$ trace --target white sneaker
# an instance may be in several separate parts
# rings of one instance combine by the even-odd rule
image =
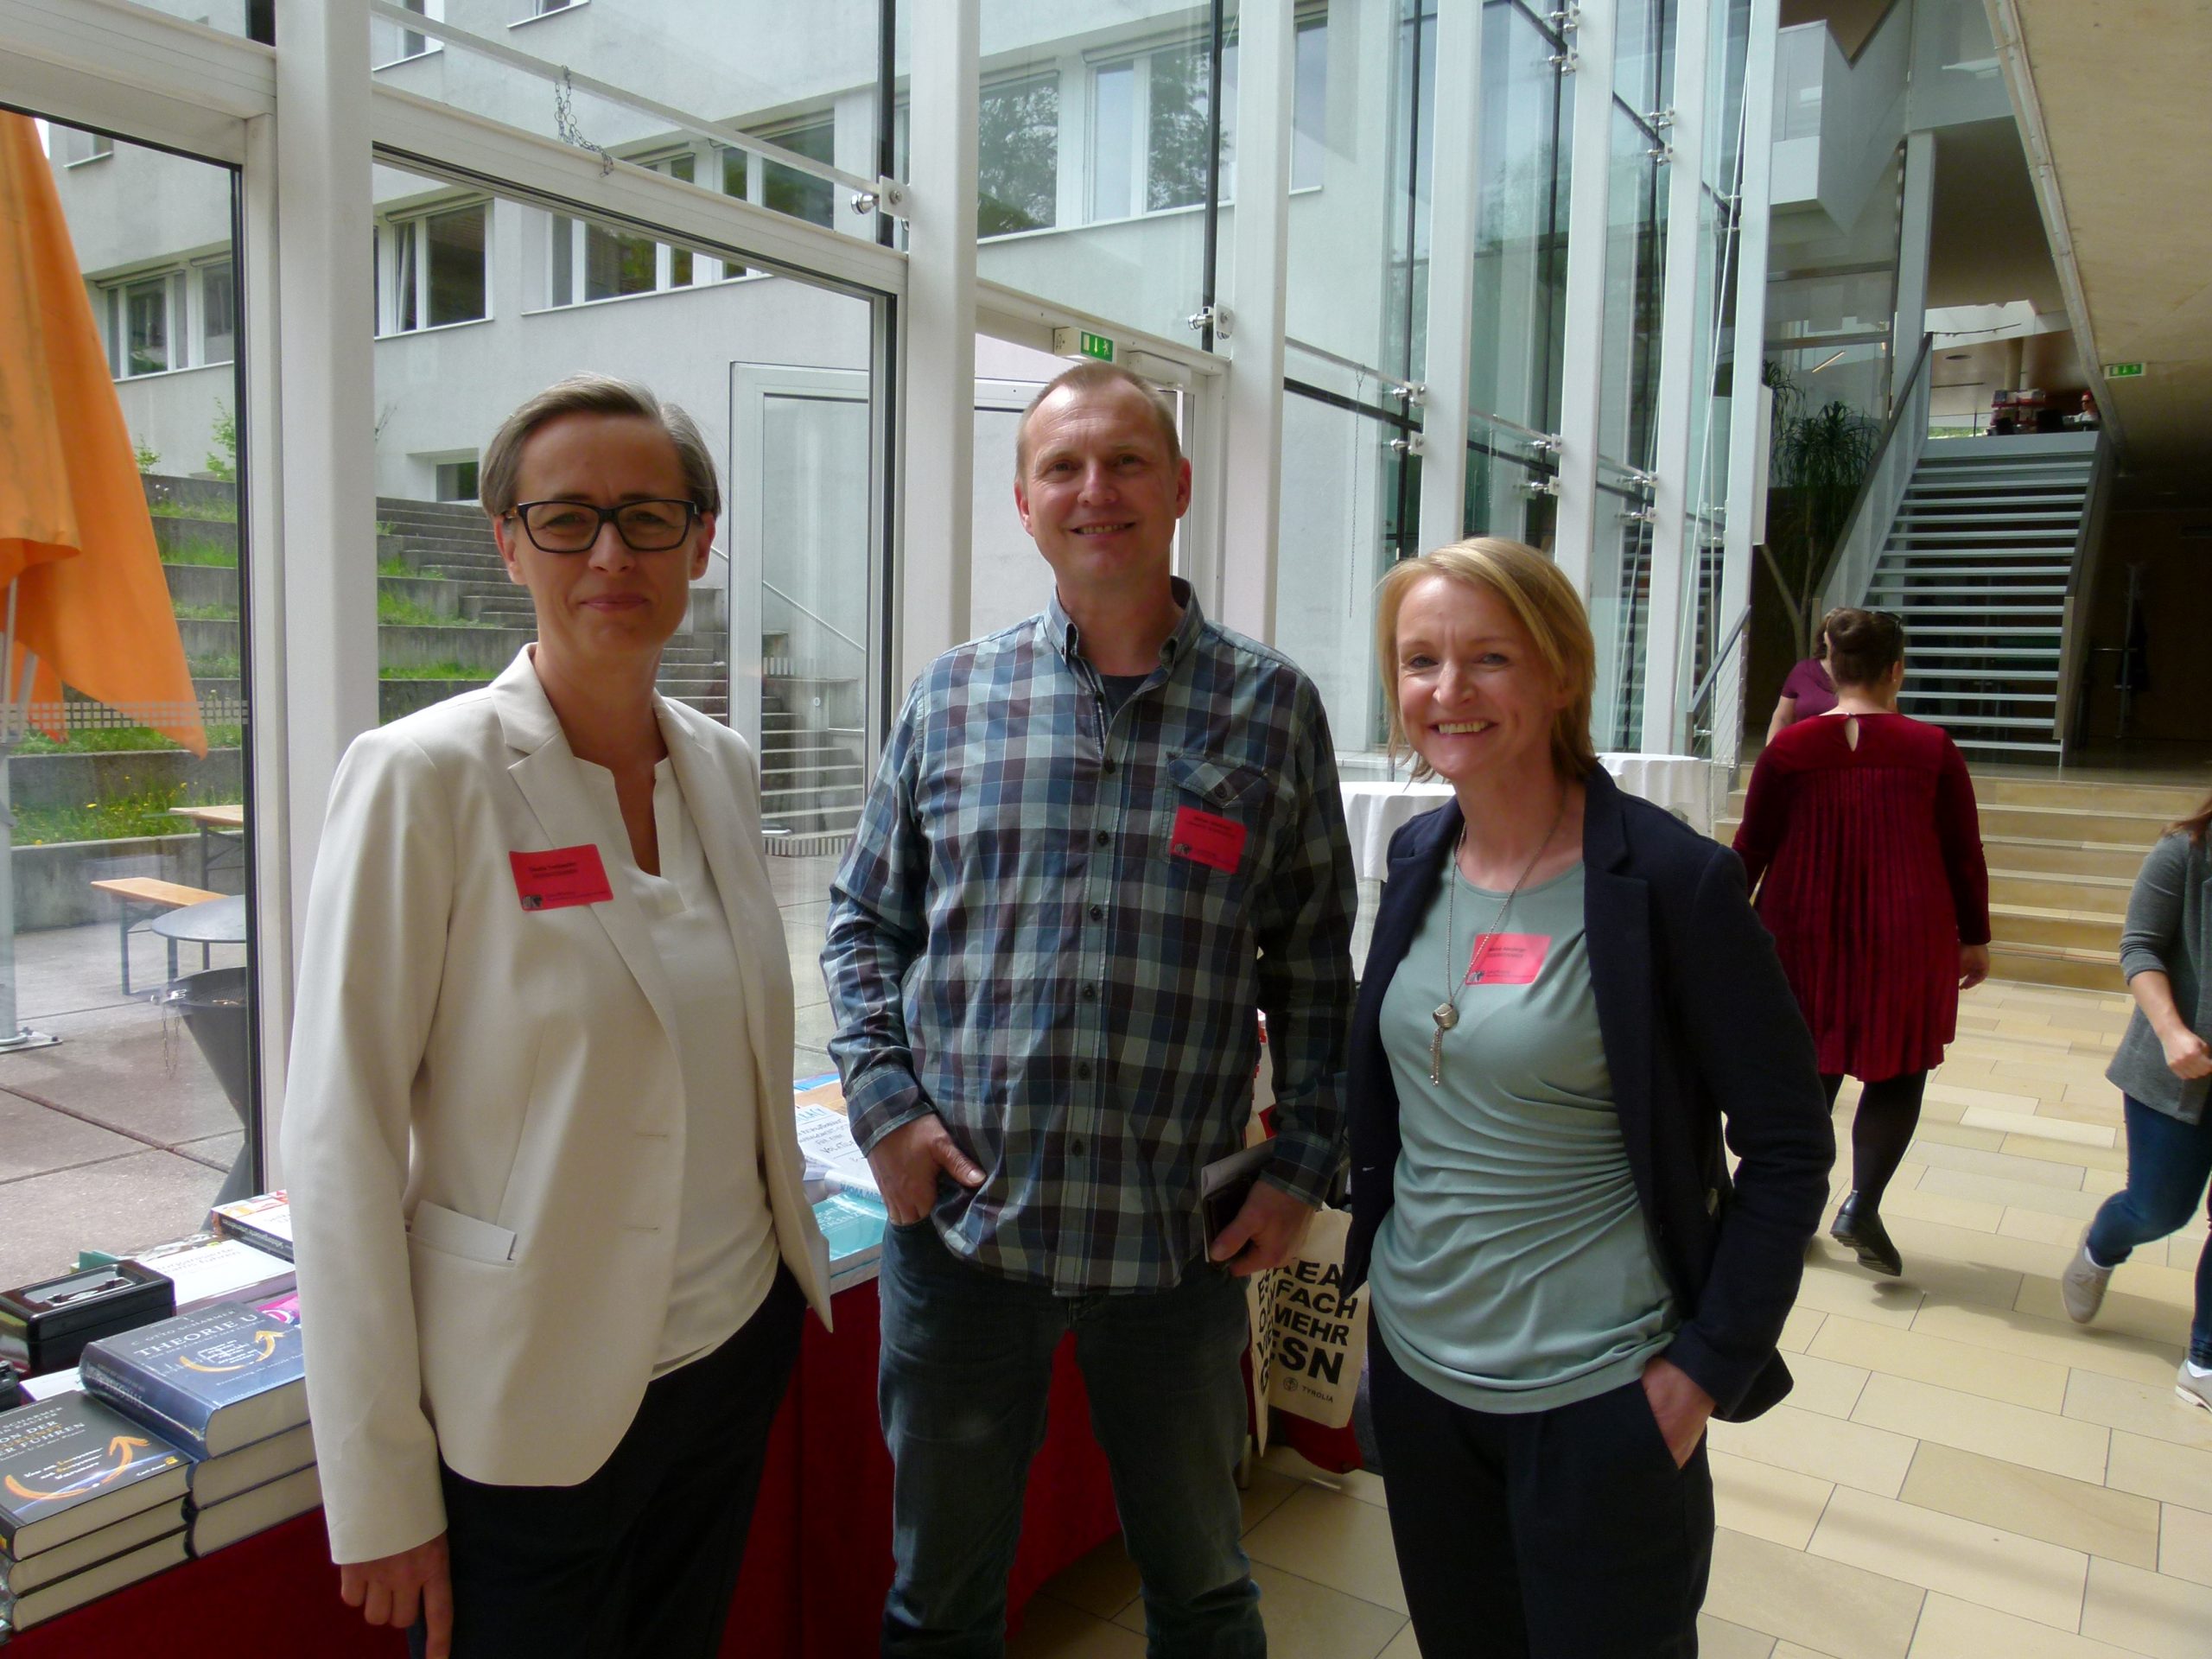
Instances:
[[[2212,1412],[2212,1376],[2199,1376],[2193,1374],[2185,1360],[2177,1370],[2175,1391],[2177,1397],[2189,1405]]]
[[[2075,1255],[2063,1273],[2061,1281],[2062,1299],[2069,1316],[2076,1323],[2090,1323],[2099,1311],[2113,1268],[2098,1266],[2090,1255],[2087,1245],[2088,1232],[2086,1228]]]

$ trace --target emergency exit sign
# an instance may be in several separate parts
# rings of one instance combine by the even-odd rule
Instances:
[[[1082,357],[1110,363],[1116,359],[1116,343],[1110,337],[1073,327],[1055,329],[1054,346],[1056,355]]]
[[[2145,364],[2139,362],[2107,363],[2102,370],[2107,379],[2115,379],[2143,377],[2145,371]]]

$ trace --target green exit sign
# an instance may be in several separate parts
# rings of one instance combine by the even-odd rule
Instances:
[[[2143,377],[2145,371],[2145,364],[2139,362],[2107,363],[2102,370],[2107,379],[2115,379]]]
[[[1116,342],[1111,337],[1074,327],[1062,327],[1054,330],[1054,347],[1056,354],[1071,357],[1081,357],[1109,363],[1116,361]]]

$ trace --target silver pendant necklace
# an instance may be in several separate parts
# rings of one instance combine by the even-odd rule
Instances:
[[[1432,1084],[1440,1085],[1444,1036],[1459,1023],[1458,995],[1471,976],[1459,974],[1454,946],[1456,932],[1456,893],[1466,831],[1464,821],[1460,836],[1455,843],[1447,891],[1447,925],[1445,943],[1446,995],[1431,1014],[1436,1027],[1430,1042],[1428,1075]],[[1559,810],[1545,836],[1513,884],[1489,931],[1493,935],[1502,932],[1518,893],[1548,847],[1564,817],[1568,796],[1563,788]]]

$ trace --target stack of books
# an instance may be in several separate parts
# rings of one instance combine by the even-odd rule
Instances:
[[[840,1192],[817,1201],[812,1207],[830,1251],[831,1293],[876,1276],[882,1240],[887,1224],[887,1213],[880,1199],[860,1192]]]
[[[305,1392],[303,1351],[299,1325],[271,1311],[235,1302],[219,1304],[88,1344],[79,1367],[84,1389],[190,1454],[185,1513],[190,1554],[202,1556],[315,1507],[321,1498]]]
[[[20,1631],[183,1560],[188,1554],[186,1496],[193,1461],[183,1450],[97,1399],[69,1390],[0,1414],[0,1627]]]
[[[294,1260],[293,1236],[287,1193],[282,1190],[216,1206],[209,1212],[209,1221],[218,1234],[239,1240],[288,1262]]]
[[[175,1313],[185,1314],[219,1302],[257,1303],[289,1293],[296,1287],[296,1270],[289,1255],[277,1255],[240,1238],[205,1231],[138,1252],[129,1259],[169,1278],[175,1285]],[[79,1252],[79,1267],[91,1266],[86,1252]]]

